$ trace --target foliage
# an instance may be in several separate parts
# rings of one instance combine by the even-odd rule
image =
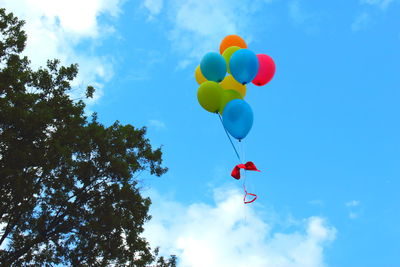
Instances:
[[[49,60],[46,68],[31,70],[28,58],[22,55],[27,38],[22,29],[24,22],[0,8],[0,261],[3,266],[49,266],[55,264],[71,266],[146,266],[154,262],[158,266],[175,266],[177,260],[174,256],[168,260],[157,258],[157,251],[152,252],[147,242],[141,235],[144,223],[150,219],[148,212],[151,200],[141,196],[135,177],[136,173],[146,170],[159,177],[168,170],[162,166],[162,153],[160,148],[153,150],[146,136],[146,128],[136,128],[131,125],[122,125],[117,121],[108,128],[98,122],[96,113],[89,119],[84,116],[84,101],[74,101],[68,94],[71,90],[71,82],[78,73],[78,65],[61,66],[58,60]],[[94,87],[88,86],[85,97],[93,97]]]

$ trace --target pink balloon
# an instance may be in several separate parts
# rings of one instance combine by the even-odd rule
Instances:
[[[273,60],[270,56],[263,54],[257,54],[257,57],[259,61],[259,67],[258,72],[256,76],[251,82],[257,86],[262,86],[268,83],[273,77],[275,73],[276,66]]]

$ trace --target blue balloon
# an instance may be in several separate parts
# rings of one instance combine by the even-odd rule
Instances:
[[[230,59],[229,63],[229,67],[232,75],[237,81],[243,84],[246,84],[252,81],[258,73],[259,63],[258,59],[255,53],[248,49],[240,49],[233,53]]]
[[[227,69],[226,62],[222,55],[218,53],[214,52],[208,52],[202,59],[200,65],[201,72],[206,79],[210,81],[219,82],[221,82],[224,78],[226,74]]]
[[[245,138],[251,129],[253,122],[253,112],[249,104],[245,101],[241,99],[235,99],[227,103],[225,107],[222,118],[223,118],[223,124],[225,128],[230,134],[230,135],[239,140]]]

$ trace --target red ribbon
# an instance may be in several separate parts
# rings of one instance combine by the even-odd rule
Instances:
[[[252,171],[256,171],[260,172],[254,164],[254,163],[250,161],[244,164],[240,164],[236,165],[232,171],[231,176],[236,179],[239,180],[240,178],[240,169],[250,170]]]

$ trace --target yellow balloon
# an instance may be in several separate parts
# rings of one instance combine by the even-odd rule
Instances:
[[[219,111],[221,103],[223,90],[221,86],[217,83],[212,81],[207,81],[202,83],[198,89],[197,96],[199,104],[206,110],[210,112],[215,113]]]
[[[220,84],[223,89],[228,90],[234,90],[238,92],[242,95],[243,99],[246,95],[246,85],[244,85],[235,80],[233,76],[231,75],[229,75],[224,78],[224,79]]]
[[[243,99],[242,95],[238,92],[234,90],[230,90],[231,89],[227,90],[223,90],[219,112],[222,116],[223,112],[224,108],[225,108],[226,104],[235,99]]]
[[[208,80],[203,76],[203,75],[201,71],[199,64],[196,68],[195,73],[195,78],[197,82],[199,85]]]
[[[230,73],[229,62],[231,57],[233,53],[242,48],[238,47],[239,46],[232,46],[230,47],[229,47],[224,51],[222,55],[224,58],[226,62],[227,68],[227,72]]]

